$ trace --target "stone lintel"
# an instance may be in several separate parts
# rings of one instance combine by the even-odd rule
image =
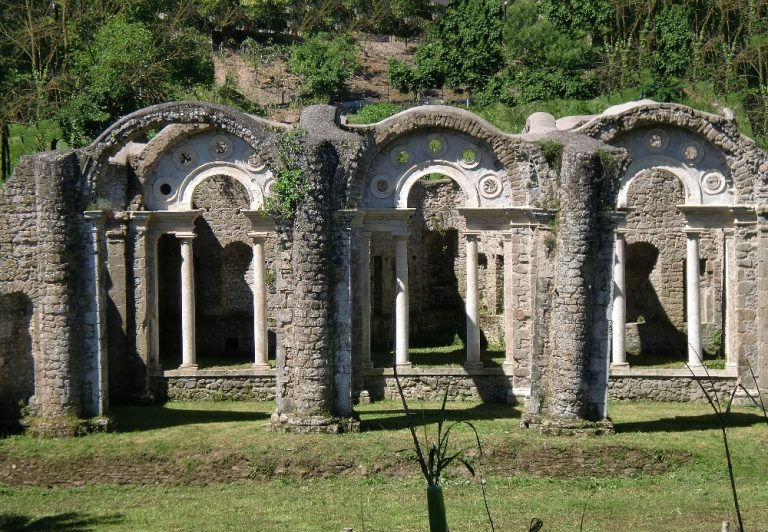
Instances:
[[[502,231],[511,227],[525,227],[538,225],[539,222],[536,217],[534,209],[526,207],[517,207],[515,208],[459,208],[458,211],[465,218],[467,230],[472,231],[495,230]]]
[[[369,209],[362,211],[363,215],[363,222],[362,226],[364,230],[372,232],[383,232],[390,233],[394,235],[407,235],[408,231],[408,221],[416,210],[412,208],[399,208],[395,209],[387,208],[385,209]]]
[[[341,209],[333,213],[334,221],[339,222],[346,223],[353,228],[359,228],[363,227],[364,216],[364,212],[356,209]]]
[[[103,229],[106,222],[109,217],[109,212],[104,210],[93,210],[91,211],[85,211],[83,214],[84,219],[91,224],[99,229]]]
[[[201,208],[196,210],[182,211],[150,211],[150,226],[155,233],[163,234],[168,233],[173,233],[194,232],[194,221],[203,213]]]
[[[628,208],[622,208],[611,211],[602,211],[597,213],[597,218],[599,222],[614,227],[616,232],[626,232],[626,227],[627,215],[633,210]]]
[[[738,225],[747,225],[757,223],[757,215],[755,207],[742,205],[678,205],[677,207],[681,213],[685,216],[688,229],[693,230],[702,230],[728,228]]]
[[[535,218],[536,222],[535,226],[542,227],[540,226],[549,227],[550,223],[554,220],[557,215],[558,211],[557,209],[532,209],[532,213]]]
[[[241,213],[245,215],[250,221],[252,230],[258,233],[270,233],[276,230],[274,219],[263,210],[242,210]]]

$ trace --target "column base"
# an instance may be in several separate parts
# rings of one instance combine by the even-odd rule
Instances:
[[[256,362],[252,364],[252,368],[255,369],[269,369],[270,365],[266,362]]]
[[[616,368],[622,369],[629,368],[629,366],[630,366],[628,362],[611,362],[610,365],[611,369]]]
[[[198,369],[198,365],[196,364],[182,364],[177,368],[180,370],[196,370]]]
[[[369,361],[370,362],[363,362],[362,365],[362,369],[364,370],[373,369],[373,363]]]
[[[537,430],[543,435],[605,435],[614,434],[614,426],[609,417],[598,421],[592,421],[580,418],[564,418],[552,416],[529,414],[524,414],[520,423],[521,428],[528,429]]]
[[[410,362],[405,362],[403,363],[396,363],[396,366],[398,369],[401,368],[407,369],[413,366],[414,365]]]
[[[273,413],[267,429],[273,432],[298,433],[319,433],[336,434],[354,432],[360,432],[360,421],[356,414],[352,417],[347,418],[318,415],[302,416],[294,414],[283,414]]]
[[[468,370],[473,370],[482,369],[484,364],[480,361],[474,361],[468,362],[470,361],[463,363],[463,367]]]

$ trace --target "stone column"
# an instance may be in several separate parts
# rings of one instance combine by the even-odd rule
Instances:
[[[768,389],[768,212],[764,206],[756,208],[758,219],[758,246],[757,250],[758,256],[757,268],[758,290],[758,311],[757,319],[759,335],[757,351],[758,355],[757,382],[764,395]]]
[[[466,299],[465,303],[466,315],[467,337],[466,345],[467,351],[467,358],[465,364],[466,369],[482,367],[482,363],[480,359],[480,335],[478,293],[478,233],[465,232],[466,244]]]
[[[724,256],[723,260],[724,268],[724,279],[723,288],[725,301],[724,334],[725,339],[724,346],[726,361],[726,368],[734,370],[738,367],[738,350],[739,346],[738,329],[738,321],[736,307],[738,279],[734,232],[731,228],[724,230]]]
[[[249,234],[253,240],[253,273],[254,277],[253,296],[254,314],[253,318],[254,326],[254,367],[259,368],[268,367],[268,338],[267,315],[267,299],[265,275],[264,246],[267,233],[253,232]]]
[[[370,274],[370,232],[360,232],[359,285],[361,305],[361,313],[360,317],[361,323],[360,333],[361,337],[362,357],[362,366],[364,370],[372,367],[370,344],[371,297]]]
[[[181,244],[181,288],[182,310],[181,316],[182,326],[182,363],[181,368],[187,368],[196,369],[195,318],[195,304],[193,252],[193,240],[196,235],[192,232],[179,232],[175,233]]]
[[[159,323],[159,296],[158,292],[159,286],[159,254],[158,247],[161,234],[156,231],[150,231],[149,236],[149,242],[148,246],[151,263],[148,268],[150,282],[148,287],[150,316],[149,325],[150,347],[150,365],[152,369],[160,369],[160,343],[159,338],[160,334]]]
[[[108,359],[105,309],[106,305],[106,296],[104,288],[104,253],[102,239],[105,229],[106,213],[99,211],[85,212],[85,218],[90,222],[92,242],[94,295],[93,307],[95,314],[96,367],[94,403],[95,411],[85,414],[104,416],[109,408],[108,367]]]
[[[130,222],[132,241],[132,278],[133,328],[130,332],[132,342],[131,365],[133,373],[133,382],[134,393],[140,396],[149,397],[150,391],[148,370],[152,365],[152,343],[150,327],[152,309],[150,303],[149,280],[151,269],[149,226],[150,213],[146,211],[131,212]]]
[[[687,243],[686,268],[686,289],[688,352],[688,364],[692,367],[702,367],[702,357],[700,326],[700,284],[698,231],[686,230]]]
[[[503,236],[504,275],[503,279],[504,285],[504,314],[505,368],[514,369],[515,365],[514,353],[515,331],[515,322],[513,314],[514,310],[512,294],[514,289],[512,272],[513,266],[513,249],[512,234],[506,231]]]
[[[615,238],[615,247],[613,271],[613,295],[612,318],[612,366],[627,366],[626,355],[625,337],[626,319],[626,290],[625,267],[625,232],[617,230]]]
[[[410,365],[408,344],[409,340],[409,305],[408,282],[408,251],[407,247],[408,233],[403,234],[394,234],[395,246],[396,285],[395,308],[395,356],[397,366],[406,366]]]

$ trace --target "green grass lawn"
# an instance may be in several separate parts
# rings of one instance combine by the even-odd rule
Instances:
[[[0,442],[0,530],[342,530],[426,530],[425,487],[409,449],[409,437],[399,403],[385,401],[359,407],[364,431],[356,435],[290,435],[268,432],[267,424],[273,404],[245,402],[173,403],[160,407],[115,407],[116,431],[72,439],[44,440],[15,435]],[[488,503],[498,530],[525,530],[532,517],[543,519],[546,530],[578,530],[583,514],[585,530],[719,530],[723,519],[735,524],[720,434],[708,406],[655,403],[623,403],[610,405],[617,435],[605,437],[546,437],[519,428],[519,411],[508,406],[463,402],[449,405],[449,419],[473,421],[483,441],[485,456],[474,460],[479,473],[485,478]],[[735,408],[729,435],[746,530],[768,530],[768,457],[763,449],[768,427],[756,409]],[[452,530],[488,530],[479,483],[457,469],[444,482],[448,519]],[[610,465],[611,460],[639,454],[665,465],[666,471],[655,475],[636,468],[623,472]],[[526,466],[528,459],[543,454],[568,466],[548,476]],[[27,467],[38,471],[34,488],[9,485],[9,471]],[[438,419],[438,404],[413,402],[419,417],[429,424]],[[119,471],[134,471],[137,478],[104,481],[113,467]],[[470,445],[471,434],[457,427],[452,441],[456,446]],[[590,457],[599,457],[588,472],[579,472]],[[232,470],[245,473],[241,480],[229,480]],[[55,479],[71,479],[62,488]]]

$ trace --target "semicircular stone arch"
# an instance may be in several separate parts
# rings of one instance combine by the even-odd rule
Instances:
[[[635,130],[619,137],[614,144],[627,150],[631,157],[632,162],[627,169],[621,183],[617,200],[617,208],[627,207],[627,195],[632,182],[640,175],[647,171],[656,169],[665,171],[677,177],[684,188],[686,205],[728,205],[734,203],[733,179],[723,152],[704,139],[682,128],[668,127],[653,127]]]
[[[253,148],[240,138],[221,131],[209,131],[194,135],[181,137],[177,142],[170,144],[148,165],[149,175],[143,176],[144,188],[144,204],[148,210],[188,210],[192,208],[194,190],[203,182],[213,176],[226,176],[240,183],[248,194],[248,205],[244,208],[257,209],[263,206],[265,196],[271,188],[274,178],[267,166],[259,161],[254,154]]]
[[[465,198],[465,207],[478,207],[499,208],[511,204],[512,191],[508,182],[506,170],[487,144],[466,134],[448,130],[413,132],[396,139],[380,150],[372,162],[363,183],[360,205],[365,208],[407,208],[409,191],[418,180],[430,174],[440,174],[452,179],[460,186]]]
[[[87,197],[98,197],[108,184],[107,162],[130,142],[140,138],[152,129],[161,129],[172,124],[198,124],[217,128],[240,139],[252,148],[256,148],[277,130],[288,128],[283,124],[275,123],[216,104],[196,102],[170,102],[149,107],[135,112],[119,120],[99,136],[85,151],[86,158],[83,170],[87,184]]]

